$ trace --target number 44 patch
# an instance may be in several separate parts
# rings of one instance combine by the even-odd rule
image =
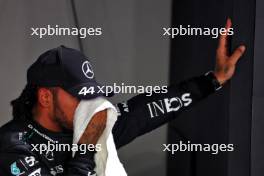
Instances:
[[[80,90],[78,94],[81,95],[91,94],[92,96],[95,92],[93,85],[92,87],[87,88],[89,87],[84,87]]]

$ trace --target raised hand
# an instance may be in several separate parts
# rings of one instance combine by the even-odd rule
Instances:
[[[239,46],[232,54],[229,54],[228,49],[228,35],[226,34],[220,36],[219,43],[216,54],[216,64],[215,68],[214,73],[217,79],[221,85],[223,84],[233,76],[235,71],[236,65],[236,64],[241,57],[245,51],[246,47],[243,45]],[[226,24],[226,32],[232,25],[232,23],[230,18],[228,18]]]

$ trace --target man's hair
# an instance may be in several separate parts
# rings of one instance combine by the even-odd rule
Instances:
[[[19,97],[11,101],[11,105],[13,109],[12,112],[13,118],[16,119],[21,119],[25,120],[28,119],[32,119],[32,110],[37,101],[37,93],[38,87],[36,86],[27,84]]]

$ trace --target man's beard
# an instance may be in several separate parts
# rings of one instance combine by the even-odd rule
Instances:
[[[69,122],[68,123],[67,118],[64,112],[60,106],[57,99],[57,92],[55,92],[57,91],[53,92],[53,101],[54,113],[53,111],[54,116],[54,120],[61,128],[64,132],[70,132],[68,131],[72,132],[73,130],[73,122]]]
[[[73,128],[71,124],[69,124],[69,123],[66,119],[65,114],[57,107],[55,107],[55,111],[58,111],[54,113],[56,114],[55,115],[54,118],[55,122],[59,125],[64,132],[68,132],[71,131],[72,133]]]

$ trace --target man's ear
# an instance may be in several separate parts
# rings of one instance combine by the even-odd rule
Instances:
[[[53,104],[53,95],[51,91],[49,89],[45,88],[39,88],[37,92],[38,101],[39,105],[45,108],[51,107]]]

